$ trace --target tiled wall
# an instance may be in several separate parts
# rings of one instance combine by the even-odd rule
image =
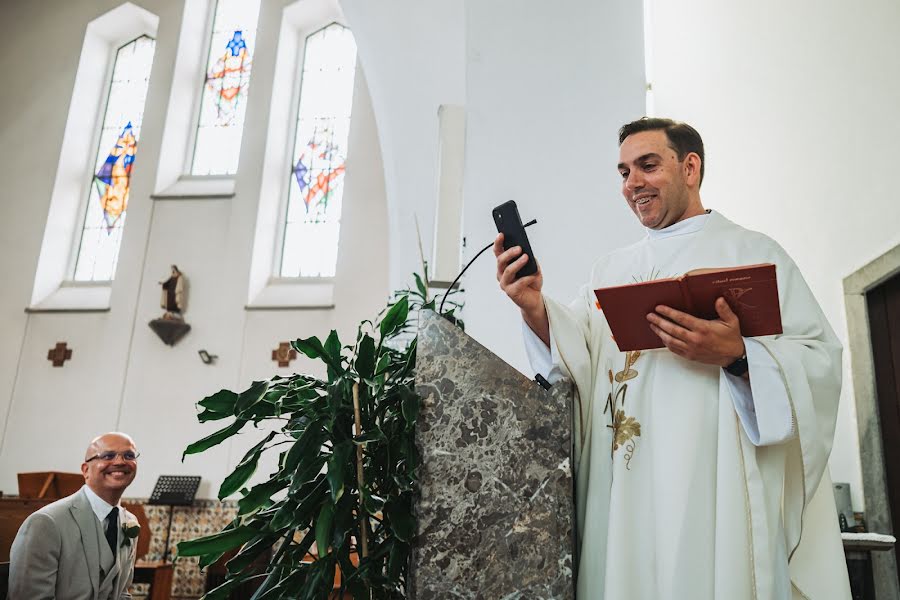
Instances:
[[[237,510],[236,501],[196,500],[192,507],[173,507],[148,505],[146,499],[124,499],[125,502],[142,504],[149,521],[152,534],[150,549],[144,560],[152,561],[163,559],[166,536],[169,519],[169,511],[173,510],[171,531],[169,543],[169,559],[175,556],[176,544],[183,540],[191,539],[218,532],[235,517]],[[195,599],[201,597],[205,590],[206,573],[199,570],[196,558],[186,558],[177,560],[174,572],[172,594],[172,599]],[[136,585],[134,591],[135,597],[144,597],[146,593],[146,585]]]

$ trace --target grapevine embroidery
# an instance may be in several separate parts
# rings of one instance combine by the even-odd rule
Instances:
[[[636,447],[636,438],[641,436],[641,425],[634,417],[625,415],[624,408],[628,385],[627,381],[636,378],[640,373],[632,368],[641,355],[641,351],[628,351],[625,356],[625,364],[623,369],[614,375],[612,369],[608,369],[608,376],[612,389],[608,396],[603,414],[610,413],[610,424],[606,426],[613,430],[611,445],[611,458],[614,458],[615,452],[622,446],[625,450],[623,457],[625,461],[626,469],[630,470],[630,463]]]

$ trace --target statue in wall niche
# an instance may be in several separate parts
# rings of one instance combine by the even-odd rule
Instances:
[[[182,314],[186,307],[185,289],[186,279],[176,265],[171,265],[171,275],[167,280],[160,282],[162,288],[161,307],[166,311],[162,318],[165,319],[183,319]]]
[[[159,282],[162,288],[161,300],[160,305],[165,311],[162,317],[149,321],[149,326],[160,338],[167,345],[173,346],[190,331],[190,326],[185,322],[182,314],[186,308],[186,278],[176,265],[172,265],[170,277],[164,281]]]

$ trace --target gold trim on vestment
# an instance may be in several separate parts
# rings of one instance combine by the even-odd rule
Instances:
[[[754,600],[758,599],[756,580],[754,542],[751,506],[747,472],[744,457],[744,446],[741,436],[742,431],[738,416],[735,412],[734,419],[737,436],[737,444],[742,472],[744,485],[745,505],[746,518],[749,541],[748,545],[751,570],[752,592],[752,596]]]

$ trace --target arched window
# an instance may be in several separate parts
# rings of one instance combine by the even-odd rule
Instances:
[[[76,256],[73,279],[77,281],[111,281],[114,277],[126,217],[132,168],[136,155],[149,79],[156,42],[148,36],[143,35],[119,48],[116,52],[97,148],[95,164]]]
[[[336,267],[343,188],[354,85],[356,58],[356,45],[350,30],[339,24],[333,23],[308,36],[305,43],[300,95],[279,272],[280,277],[334,277]]]
[[[212,25],[206,73],[204,82],[190,171],[192,175],[234,175],[237,170],[248,97],[253,54],[255,50],[257,22],[260,4],[258,0],[218,0]]]

